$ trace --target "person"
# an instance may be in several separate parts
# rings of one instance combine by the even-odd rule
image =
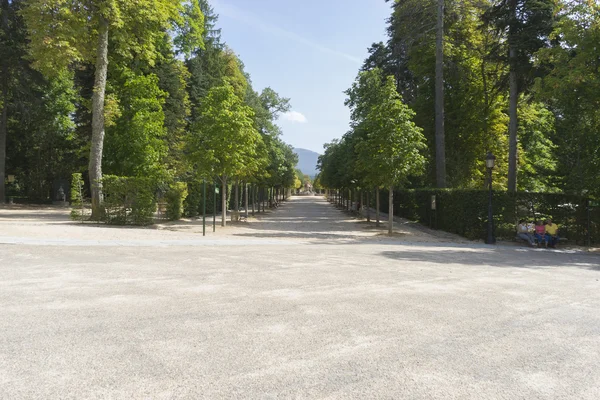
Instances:
[[[544,244],[544,246],[546,242],[545,239],[546,231],[545,227],[542,222],[538,220],[536,223],[534,234],[535,239],[537,240],[538,244]]]
[[[529,226],[528,226],[527,222],[523,219],[521,219],[517,227],[517,233],[518,237],[528,242],[530,246],[534,246],[535,244],[533,236],[530,232]]]
[[[545,238],[547,243],[551,248],[555,248],[559,240],[558,231],[559,228],[558,225],[553,223],[551,219],[548,219],[545,226]]]

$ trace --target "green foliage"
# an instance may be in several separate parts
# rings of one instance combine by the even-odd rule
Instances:
[[[262,139],[253,126],[253,112],[235,93],[235,88],[228,83],[224,85],[210,89],[206,98],[200,109],[199,120],[192,127],[192,132],[188,141],[191,161],[195,166],[200,175],[225,178],[230,177],[238,177],[256,170],[257,166],[255,158],[257,146]]]
[[[190,76],[188,69],[182,61],[177,60],[172,52],[165,52],[165,59],[154,68],[153,71],[159,79],[158,84],[159,88],[166,96],[162,105],[162,109],[164,113],[164,128],[166,136],[163,138],[166,143],[169,153],[165,155],[163,161],[167,169],[173,171],[174,176],[181,176],[189,167],[186,163],[184,152],[186,131],[188,127],[189,120],[191,113],[191,104],[188,89],[187,82]]]
[[[150,178],[134,177],[122,177],[111,175],[105,175],[102,181],[102,185],[105,198],[104,203],[105,210],[103,220],[109,224],[122,225],[149,225],[153,223],[153,216],[156,211],[156,201],[155,196],[156,182]]]
[[[600,55],[600,9],[598,2],[579,2],[562,2],[559,20],[551,36],[552,46],[537,53],[537,61],[540,68],[547,68],[549,73],[538,78],[535,89],[538,99],[544,102],[555,117],[555,133],[549,137],[556,144],[557,174],[558,186],[564,191],[578,193],[590,192],[600,197],[600,176],[598,172],[600,165],[600,78],[598,67]]]
[[[73,138],[74,125],[69,117],[73,110],[74,92],[71,73],[67,71],[58,72],[53,79],[48,80],[32,68],[27,58],[29,52],[26,26],[21,14],[25,2],[21,0],[0,2],[0,141],[6,137],[6,153],[0,148],[0,202],[4,201],[4,172],[15,175],[19,184],[10,186],[12,196],[27,197],[29,201],[46,202],[51,196],[53,182],[59,178],[63,179],[69,177],[77,165],[74,155],[75,149]]]
[[[203,184],[201,180],[195,180],[188,183],[188,195],[184,203],[185,216],[192,218],[202,216],[204,199],[203,194]],[[217,212],[219,212],[220,202],[219,204],[220,195],[217,195],[217,204],[214,203],[214,185],[207,181],[206,186],[206,210],[207,216],[212,216],[215,207],[217,208]]]
[[[144,75],[137,74],[129,69],[119,70],[119,78],[116,82],[116,96],[119,100],[119,114],[113,126],[107,127],[106,134],[106,147],[104,159],[104,166],[107,173],[117,174],[121,176],[148,176],[156,178],[164,177],[164,160],[169,150],[166,142],[165,117],[163,106],[165,102],[166,93],[160,90],[158,76],[151,74]]]
[[[30,33],[30,49],[35,59],[34,66],[48,75],[52,75],[67,68],[76,62],[91,63],[95,61],[98,40],[97,31],[100,20],[105,20],[109,23],[110,40],[112,48],[111,56],[130,61],[134,59],[146,61],[153,65],[158,53],[156,46],[168,33],[169,29],[175,28],[178,33],[176,41],[182,51],[188,54],[193,48],[200,47],[203,27],[202,14],[197,3],[174,0],[141,0],[135,1],[105,0],[91,7],[83,0],[66,1],[62,0],[28,0],[23,11]]]
[[[176,182],[169,185],[169,189],[165,194],[165,198],[167,206],[166,211],[167,218],[172,221],[181,219],[183,215],[184,211],[184,202],[188,195],[188,188],[186,183],[182,182]]]
[[[418,176],[424,172],[425,160],[421,153],[426,147],[422,130],[416,126],[412,120],[415,114],[402,101],[401,97],[396,90],[393,77],[383,77],[381,70],[377,68],[369,71],[361,72],[357,81],[348,92],[349,97],[347,104],[351,107],[354,130],[354,134],[359,136],[354,141],[354,150],[357,154],[356,171],[365,181],[372,185],[389,187],[394,185],[405,184],[410,176]]]
[[[50,198],[53,182],[77,171],[85,172],[91,161],[102,164],[102,171],[119,176],[146,177],[158,182],[191,181],[191,177],[205,176],[240,179],[276,186],[293,185],[296,158],[290,147],[280,140],[280,130],[274,123],[279,113],[289,110],[289,99],[281,98],[271,87],[256,93],[241,60],[222,42],[216,25],[217,17],[208,0],[144,0],[133,2],[106,0],[92,4],[83,0],[16,0],[0,3],[2,10],[0,37],[0,107],[7,107],[8,124],[0,124],[1,133],[8,138],[6,164],[9,172],[18,176],[18,195],[44,201]],[[108,25],[108,59],[96,65],[101,49],[98,35]],[[99,67],[108,64],[108,78],[97,82]],[[106,97],[102,104],[98,94],[106,86]],[[90,147],[92,137],[104,146]],[[93,130],[92,115],[100,122]],[[210,136],[213,143],[199,142]],[[92,185],[92,196],[98,190]]]
[[[587,199],[580,196],[559,194],[519,192],[515,194],[503,191],[496,191],[493,196],[495,234],[499,239],[512,241],[516,233],[516,223],[521,219],[532,221],[550,218],[560,226],[561,236],[567,238],[573,243],[586,244],[587,235],[588,217],[590,222],[590,236],[592,243],[600,243],[600,208],[592,208],[589,217],[587,211]],[[488,201],[489,192],[476,190],[442,189],[432,189],[430,190],[405,190],[395,191],[394,200],[395,215],[420,222],[431,227],[460,235],[473,240],[482,240],[486,237]],[[381,211],[387,211],[387,191],[383,190],[381,194]],[[436,210],[431,210],[431,198],[436,195]]]
[[[520,105],[519,111],[520,119],[518,135],[520,140],[520,153],[518,183],[520,190],[532,192],[547,192],[556,191],[556,183],[552,180],[557,168],[556,145],[552,140],[556,135],[554,115],[543,104],[526,101]]]

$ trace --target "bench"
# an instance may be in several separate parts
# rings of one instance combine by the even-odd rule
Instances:
[[[566,244],[568,241],[568,239],[564,237],[559,237],[559,241],[558,242],[562,244]],[[527,242],[526,240],[518,236],[515,236],[515,241],[520,243],[521,242]],[[536,238],[534,237],[533,239],[537,246],[540,246],[540,243],[538,243]]]

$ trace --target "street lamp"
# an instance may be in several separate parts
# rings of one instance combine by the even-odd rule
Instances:
[[[495,165],[496,157],[490,152],[488,152],[486,158],[486,165],[489,175],[489,193],[488,216],[488,223],[486,244],[495,244],[496,240],[494,236],[493,216],[492,199],[493,195],[492,182],[492,172]]]

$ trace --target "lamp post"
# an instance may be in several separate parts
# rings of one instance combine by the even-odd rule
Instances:
[[[488,215],[488,223],[486,244],[495,244],[496,240],[494,236],[493,214],[492,201],[493,194],[492,183],[492,172],[495,165],[496,157],[490,152],[488,152],[486,158],[486,165],[489,175],[489,192]]]

